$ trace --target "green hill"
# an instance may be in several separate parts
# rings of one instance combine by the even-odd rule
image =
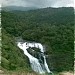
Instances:
[[[16,70],[20,69],[27,71],[32,71],[30,67],[30,65],[28,59],[24,54],[24,52],[17,47],[15,38],[17,37],[21,37],[25,40],[39,42],[45,45],[46,47],[46,54],[48,55],[47,60],[49,67],[52,71],[60,71],[73,70],[73,65],[74,57],[73,59],[74,54],[73,49],[74,51],[74,47],[73,43],[74,39],[73,35],[74,29],[74,12],[73,8],[69,8],[63,7],[65,8],[48,8],[33,10],[29,11],[25,11],[11,12],[2,11],[2,35],[3,33],[2,38],[2,67],[8,70]]]
[[[12,11],[10,12],[17,11],[26,11],[38,9],[37,7],[27,7],[15,6],[6,6],[1,8],[3,9],[1,10],[8,11]]]

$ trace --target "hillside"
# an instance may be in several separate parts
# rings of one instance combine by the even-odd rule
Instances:
[[[73,35],[74,29],[74,13],[73,8],[67,8],[63,7],[65,8],[49,8],[39,9],[30,11],[26,11],[10,12],[2,11],[2,34],[3,32],[2,39],[2,57],[2,68],[4,68],[8,70],[19,70],[21,69],[27,71],[32,71],[30,67],[28,59],[24,54],[22,50],[21,50],[17,47],[15,42],[16,42],[15,38],[17,37],[21,37],[25,40],[39,42],[45,45],[46,47],[46,54],[48,55],[47,60],[49,67],[52,71],[58,71],[58,72],[62,71],[73,70],[73,58],[74,54],[73,49],[74,48],[73,43],[74,39]]]
[[[5,6],[7,7],[2,7],[2,10],[7,11],[26,11],[38,9],[37,7],[27,7],[15,6]]]

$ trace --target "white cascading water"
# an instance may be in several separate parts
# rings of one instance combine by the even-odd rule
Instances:
[[[18,42],[17,46],[24,51],[24,53],[29,59],[32,69],[36,72],[41,73],[39,74],[44,74],[45,72],[52,73],[49,69],[47,64],[45,55],[44,54],[44,50],[42,44],[38,43],[31,43],[27,42],[23,43],[22,42]],[[43,54],[44,62],[43,66],[40,64],[39,59],[36,58],[30,54],[29,54],[27,50],[29,47],[35,47],[40,49],[40,50]],[[44,67],[44,68],[43,69],[43,67]]]

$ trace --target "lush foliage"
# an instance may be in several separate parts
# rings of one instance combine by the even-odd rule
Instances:
[[[1,58],[2,62],[1,66],[6,69],[9,70],[18,70],[23,69],[27,71],[31,71],[30,65],[28,64],[29,62],[27,58],[24,54],[24,52],[17,47],[17,43],[15,42],[15,38],[4,30],[3,28],[2,31],[2,60]],[[27,63],[26,64],[26,62],[27,62]]]
[[[25,57],[23,52],[17,48],[15,41],[15,37],[21,36],[24,40],[33,41],[39,42],[46,46],[46,54],[48,55],[47,59],[49,66],[51,69],[52,70],[58,71],[67,70],[73,70],[73,40],[74,40],[73,33],[74,23],[73,21],[74,17],[73,13],[74,14],[73,8],[43,8],[45,9],[40,9],[36,10],[23,12],[24,11],[12,12],[8,12],[2,11],[2,25],[3,29],[2,33],[3,33],[2,39],[3,37],[2,45],[3,43],[2,56],[2,67],[12,70],[13,69],[18,69],[16,68],[21,67],[28,68],[29,70],[28,63],[28,59]],[[10,67],[9,65],[10,63]]]

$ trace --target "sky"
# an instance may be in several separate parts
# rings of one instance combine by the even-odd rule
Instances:
[[[74,4],[74,0],[0,0],[0,4],[3,6],[17,6],[30,7],[37,7],[41,8],[50,7],[75,7]]]

